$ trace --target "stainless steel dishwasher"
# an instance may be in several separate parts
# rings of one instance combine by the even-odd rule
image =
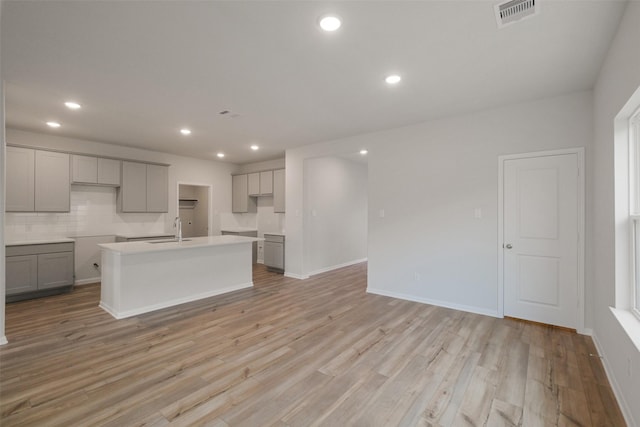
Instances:
[[[284,272],[284,235],[270,234],[265,233],[264,236],[265,241],[264,244],[264,265],[270,270],[280,272]]]

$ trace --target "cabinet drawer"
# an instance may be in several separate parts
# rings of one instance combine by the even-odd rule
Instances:
[[[264,234],[265,241],[269,242],[280,243],[284,243],[285,238],[281,235]]]
[[[31,245],[9,246],[6,247],[6,256],[35,255],[45,253],[68,252],[72,252],[74,249],[74,242],[66,242],[64,243],[59,243],[39,244]]]

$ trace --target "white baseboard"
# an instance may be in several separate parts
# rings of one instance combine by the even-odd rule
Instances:
[[[365,262],[369,259],[366,258],[360,258],[362,259],[358,259],[339,264],[312,271],[312,272],[308,273],[309,276],[313,276],[319,274],[331,271],[337,269]]]
[[[219,295],[243,289],[249,288],[253,286],[253,281],[246,284],[237,285],[226,288],[203,293],[187,297],[150,305],[132,310],[122,311],[118,311],[101,301],[98,306],[118,320],[170,307],[194,301]]]
[[[77,286],[80,285],[80,286],[90,284],[100,283],[101,282],[101,278],[99,275],[98,277],[90,278],[86,279],[76,280],[74,284]]]
[[[624,398],[624,394],[622,393],[614,375],[612,374],[612,370],[600,344],[596,335],[592,333],[592,338],[598,353],[601,357],[605,372],[609,381],[624,418],[629,427],[638,427],[638,425],[633,418],[627,402]]]
[[[7,340],[6,336],[0,336],[0,345],[3,345],[8,344],[8,340]]]
[[[469,306],[454,303],[418,297],[411,295],[386,291],[367,287],[367,293],[370,293],[405,300],[427,304],[477,314],[500,318],[500,316],[497,311],[484,309],[479,307]]]
[[[301,280],[308,279],[309,277],[309,276],[294,274],[296,273],[286,272],[284,274],[285,277],[297,279]]]

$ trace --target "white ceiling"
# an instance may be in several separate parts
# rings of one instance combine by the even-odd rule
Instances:
[[[244,163],[281,157],[287,148],[425,121],[430,119],[592,88],[626,5],[620,1],[542,1],[540,15],[498,30],[491,1],[253,1],[4,1],[1,29],[2,74],[6,84],[6,126],[213,159],[219,150],[227,154],[225,161]],[[343,27],[335,33],[323,33],[317,26],[318,17],[330,11],[343,17]],[[382,79],[390,72],[399,72],[404,79],[397,87],[388,87]],[[85,107],[75,112],[67,110],[62,103],[73,98]],[[46,120],[59,120],[63,126],[55,131],[43,125]],[[191,127],[193,134],[184,138],[178,132],[181,127]],[[229,110],[238,117],[219,116],[221,110]],[[254,153],[248,147],[257,142],[262,148]]]

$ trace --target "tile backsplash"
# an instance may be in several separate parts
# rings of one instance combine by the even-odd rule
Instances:
[[[111,187],[89,186],[80,186],[74,185],[71,192],[70,207],[70,212],[62,213],[5,213],[5,240],[10,241],[49,238],[127,234],[165,233],[166,214],[150,213],[117,213],[116,208],[116,189]]]

